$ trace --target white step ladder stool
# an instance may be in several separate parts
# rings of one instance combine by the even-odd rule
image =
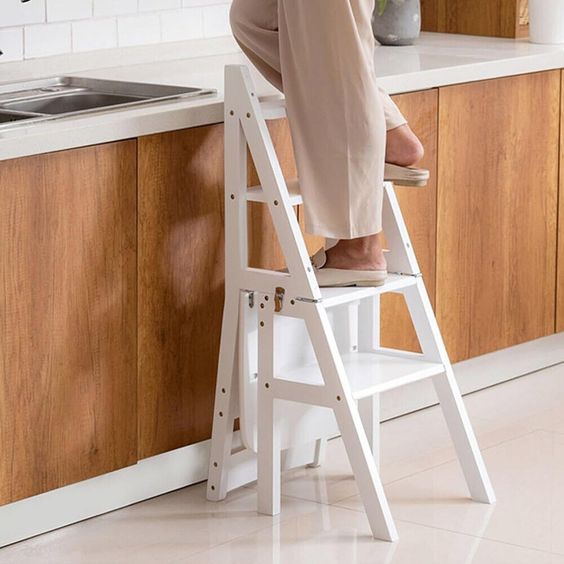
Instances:
[[[496,499],[459,391],[391,183],[385,182],[383,222],[390,251],[387,256],[389,279],[382,287],[319,288],[293,207],[302,202],[297,181],[285,181],[265,120],[285,117],[284,101],[259,102],[247,66],[229,64],[225,69],[225,213],[226,291],[215,401],[207,493],[208,500],[223,500],[230,490],[258,479],[258,512],[274,515],[280,512],[280,471],[304,464],[317,465],[321,462],[326,439],[341,434],[374,537],[394,542],[398,536],[378,472],[379,393],[427,378],[432,378],[472,499],[491,504]],[[250,200],[267,205],[287,263],[287,271],[273,271],[248,267],[247,204]],[[403,293],[421,346],[422,354],[379,347],[379,296],[387,291]],[[262,185],[247,189],[247,145],[252,155]],[[240,431],[234,431],[235,418],[240,420]]]

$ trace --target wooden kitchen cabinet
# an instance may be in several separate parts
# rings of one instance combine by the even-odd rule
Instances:
[[[0,327],[0,504],[5,504],[136,463],[136,167],[136,141],[126,141],[0,162]]]
[[[139,253],[139,375],[139,459],[144,458],[207,439],[210,435],[224,293],[223,178],[223,124],[148,136],[139,139],[138,165]]]
[[[224,292],[223,127],[222,123],[98,146],[0,162],[0,324],[0,505],[130,465],[142,459],[210,438]],[[558,70],[446,87],[393,96],[427,151],[420,165],[431,170],[431,181],[424,188],[397,187],[397,194],[452,361],[457,361],[564,330],[564,149],[559,150],[559,127],[564,132],[564,74]],[[285,265],[268,212],[262,204],[250,204],[249,258],[251,266],[277,268]],[[387,295],[382,298],[382,345],[418,351],[416,338],[402,296]],[[297,176],[287,119],[268,123],[286,178]],[[324,240],[306,234],[309,251],[314,252]],[[249,158],[249,185],[259,182]],[[558,161],[561,165],[558,205]],[[302,209],[295,210],[303,224]]]
[[[560,70],[518,76],[445,87],[439,92],[439,130],[436,312],[451,358],[455,362],[554,333],[555,324],[555,296],[557,228],[556,224],[559,154]]]
[[[556,322],[556,332],[560,332],[564,331],[564,69],[561,73],[561,110],[560,133],[561,144],[560,149],[560,167],[559,190],[558,238],[557,277],[557,299]]]
[[[139,138],[139,459],[208,439],[211,435],[212,416],[224,294],[223,125],[219,124]],[[251,219],[249,261],[251,265],[276,268],[284,264],[270,220],[261,204],[249,204]],[[287,175],[292,175],[293,160],[288,131],[283,119],[269,125]],[[256,174],[249,160],[249,184],[257,184]]]

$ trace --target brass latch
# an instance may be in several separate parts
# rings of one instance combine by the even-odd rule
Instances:
[[[282,309],[283,305],[283,301],[285,293],[285,289],[281,287],[276,287],[274,299],[275,305],[275,312],[280,312]]]

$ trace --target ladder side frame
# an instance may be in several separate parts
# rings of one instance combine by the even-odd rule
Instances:
[[[283,286],[290,297],[321,300],[321,294],[297,218],[294,213],[284,176],[254,88],[248,67],[244,65],[228,65],[225,72],[226,88],[230,93],[226,108],[226,119],[240,123],[259,176],[273,222],[280,241],[285,241],[283,248],[289,273],[281,273],[273,271],[249,269],[247,262],[240,265],[240,276],[243,280],[241,287],[272,294],[277,286]],[[246,207],[246,185],[245,194],[239,193],[234,196],[243,200]],[[229,151],[229,138],[226,142],[226,151]]]

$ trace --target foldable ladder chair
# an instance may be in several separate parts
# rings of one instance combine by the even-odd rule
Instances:
[[[280,511],[280,470],[299,465],[319,465],[326,439],[341,433],[374,537],[391,541],[399,538],[378,472],[379,396],[381,392],[427,378],[432,378],[472,499],[489,504],[496,500],[424,285],[392,184],[385,182],[383,222],[390,251],[387,256],[389,278],[382,287],[319,288],[293,207],[302,202],[297,181],[285,181],[265,120],[285,116],[283,101],[259,102],[247,66],[231,65],[225,67],[225,209],[226,291],[214,411],[207,496],[211,500],[224,500],[228,491],[258,479],[258,512],[274,515]],[[285,272],[248,267],[247,230],[247,205],[248,201],[261,202],[269,209],[288,266]],[[415,353],[379,347],[379,296],[386,292],[403,293],[423,352]],[[252,155],[262,185],[247,188],[247,145]],[[240,422],[240,431],[233,432],[236,417]]]

